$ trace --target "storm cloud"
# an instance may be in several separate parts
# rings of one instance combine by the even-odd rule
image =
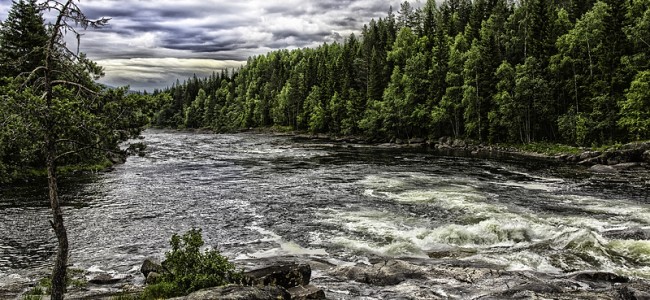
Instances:
[[[359,33],[362,26],[374,18],[386,17],[389,7],[398,10],[401,0],[321,0],[244,0],[240,1],[210,0],[159,0],[153,1],[131,0],[84,0],[78,4],[89,18],[97,19],[103,17],[111,18],[109,25],[101,29],[83,32],[80,49],[106,69],[106,75],[100,82],[115,86],[130,85],[134,89],[162,88],[174,82],[178,77],[182,80],[190,75],[205,76],[225,68],[235,68],[241,66],[249,56],[262,54],[276,49],[314,47],[326,42],[340,41],[352,33]],[[0,0],[0,19],[5,19],[10,0]]]

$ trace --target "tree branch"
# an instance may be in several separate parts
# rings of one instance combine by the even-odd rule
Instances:
[[[97,95],[98,93],[80,84],[74,82],[62,80],[55,80],[51,82],[52,86],[59,85],[68,85],[73,86],[86,91],[87,92],[93,95]]]

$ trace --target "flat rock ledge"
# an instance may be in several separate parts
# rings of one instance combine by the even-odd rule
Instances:
[[[635,300],[644,299],[650,300],[650,282],[643,280],[633,279],[613,273],[598,271],[583,271],[558,275],[525,271],[504,271],[500,266],[460,261],[440,261],[434,262],[398,260],[396,259],[379,262],[371,265],[364,264],[332,268],[328,273],[339,281],[354,281],[367,288],[359,289],[358,294],[352,293],[340,299],[354,299],[360,296],[372,298],[381,297],[396,290],[395,299],[473,299],[477,300],[508,299],[558,299],[562,300],[585,299]],[[327,288],[337,290],[336,282],[331,281]],[[409,298],[402,297],[405,290],[409,291]],[[383,294],[375,294],[373,290],[381,290]]]
[[[326,299],[325,292],[320,288],[314,285],[310,284],[311,272],[311,268],[309,264],[297,263],[283,263],[245,272],[242,284],[234,284],[206,289],[200,290],[184,297],[172,298],[178,300],[210,300],[214,299],[227,300],[275,300],[282,299],[287,300]],[[146,260],[143,264],[141,271],[145,277],[148,284],[156,281],[151,276],[159,276],[160,272],[166,272],[162,265],[150,260]]]

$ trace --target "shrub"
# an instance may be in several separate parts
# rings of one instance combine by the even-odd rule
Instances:
[[[143,298],[147,299],[165,297],[172,297],[185,295],[198,290],[211,287],[224,285],[236,282],[241,282],[242,275],[228,259],[221,255],[219,251],[214,249],[201,251],[201,248],[204,244],[202,238],[200,229],[192,229],[182,236],[173,235],[170,242],[171,250],[165,254],[166,258],[163,265],[169,272],[164,273],[159,283],[147,286],[143,294]]]

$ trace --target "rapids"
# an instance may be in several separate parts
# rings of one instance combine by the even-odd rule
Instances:
[[[202,229],[206,244],[217,248],[236,262],[249,263],[258,259],[291,256],[308,257],[339,266],[379,258],[451,259],[500,265],[505,270],[529,270],[551,274],[560,274],[584,270],[608,271],[627,276],[650,279],[650,240],[629,238],[614,233],[629,230],[646,232],[650,230],[650,177],[647,172],[631,172],[612,175],[593,174],[586,168],[527,158],[454,157],[428,150],[345,144],[280,136],[247,133],[227,135],[185,133],[172,131],[147,130],[142,141],[148,146],[145,157],[133,157],[110,172],[72,176],[62,181],[65,220],[71,241],[71,262],[76,268],[130,275],[135,284],[143,283],[138,268],[146,257],[162,257],[171,235],[194,227]],[[49,214],[45,182],[34,183],[0,187],[0,278],[17,278],[50,267],[56,240],[47,221]]]

